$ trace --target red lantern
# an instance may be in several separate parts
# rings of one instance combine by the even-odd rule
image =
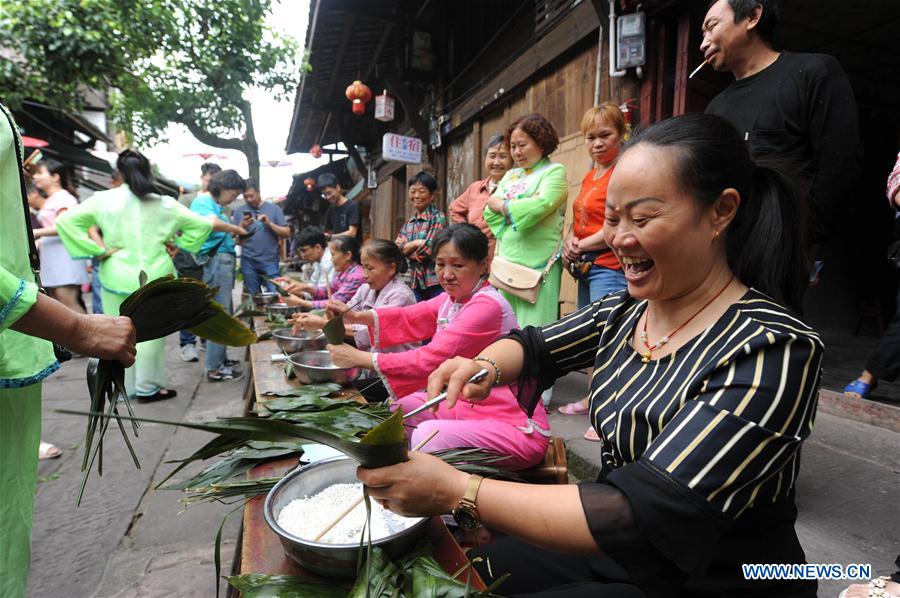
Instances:
[[[316,181],[312,177],[308,177],[303,181],[308,192],[312,192],[315,186]]]
[[[354,114],[361,115],[365,113],[365,104],[372,100],[372,93],[370,89],[359,80],[355,80],[351,85],[347,87],[345,94],[348,100],[352,101],[352,110]]]
[[[322,147],[318,144],[314,144],[310,149],[308,153],[313,157],[317,159],[321,157],[323,153]]]

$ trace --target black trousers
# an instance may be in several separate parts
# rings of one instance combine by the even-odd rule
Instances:
[[[469,551],[469,558],[482,557],[482,561],[474,566],[487,585],[509,572],[510,576],[496,591],[499,595],[512,597],[527,596],[534,598],[645,598],[645,594],[629,581],[626,571],[611,559],[603,555],[590,557],[564,554],[541,549],[512,537],[497,537],[491,544]]]
[[[378,403],[387,400],[390,396],[388,391],[380,379],[375,377],[371,378],[358,379],[352,383],[355,389],[360,392],[365,400],[370,403]]]
[[[898,288],[898,294],[896,302],[897,310],[881,338],[875,352],[867,363],[866,368],[877,380],[895,381],[900,373],[900,288]]]

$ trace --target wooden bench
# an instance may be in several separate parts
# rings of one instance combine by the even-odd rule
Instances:
[[[568,484],[568,479],[567,464],[565,444],[563,439],[558,437],[552,437],[546,453],[542,463],[529,469],[518,472],[526,481],[534,483],[553,484]]]

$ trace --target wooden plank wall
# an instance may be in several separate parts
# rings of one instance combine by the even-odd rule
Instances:
[[[483,170],[483,151],[489,137],[505,131],[509,123],[518,117],[533,112],[541,112],[554,124],[561,139],[560,146],[550,158],[566,166],[569,189],[566,231],[571,223],[571,205],[578,193],[582,179],[591,167],[580,130],[581,116],[592,106],[597,64],[597,39],[595,35],[561,60],[559,65],[475,121],[466,132],[441,148],[438,162],[445,166],[438,172],[442,197],[440,203],[444,208],[470,183],[487,175]],[[397,231],[388,229],[391,223],[402,222],[398,213],[400,201],[372,204],[373,237],[393,238]],[[604,60],[601,75],[601,102],[611,99],[618,102],[638,95],[638,83],[617,80],[615,85],[610,84]],[[564,272],[560,299],[562,313],[573,312],[577,303],[577,287],[570,275]],[[378,188],[379,196],[405,197],[406,189],[400,187],[397,178],[391,177]],[[403,202],[404,219],[412,212],[409,202]],[[423,166],[408,166],[407,178]],[[382,214],[389,205],[393,208],[390,214]],[[610,98],[610,92],[615,92],[618,97]],[[390,183],[389,193],[385,188]]]

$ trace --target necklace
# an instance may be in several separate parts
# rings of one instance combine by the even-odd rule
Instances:
[[[647,327],[650,315],[650,307],[648,302],[645,318],[640,336],[646,351],[641,354],[641,361],[645,364],[649,362],[652,356],[652,351],[657,349],[668,343],[671,337],[682,329],[703,311],[723,293],[730,285],[734,278],[734,274],[723,288],[696,312],[674,330],[667,335],[662,336],[656,343],[651,346],[648,342]]]

